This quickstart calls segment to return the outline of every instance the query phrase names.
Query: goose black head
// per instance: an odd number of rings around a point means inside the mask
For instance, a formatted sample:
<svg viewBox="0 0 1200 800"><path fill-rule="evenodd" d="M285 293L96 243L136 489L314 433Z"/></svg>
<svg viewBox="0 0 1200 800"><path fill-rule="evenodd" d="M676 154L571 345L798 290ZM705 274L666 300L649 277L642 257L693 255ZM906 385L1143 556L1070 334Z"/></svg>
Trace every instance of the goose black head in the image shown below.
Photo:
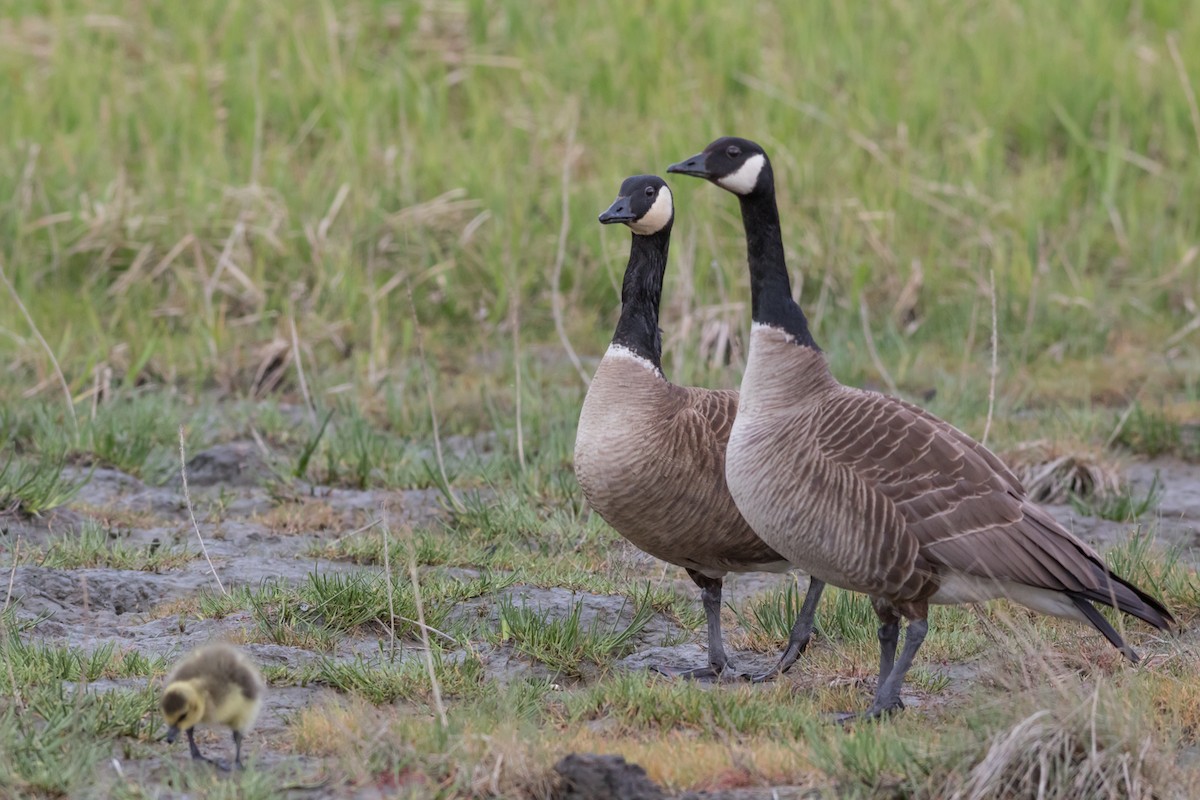
<svg viewBox="0 0 1200 800"><path fill-rule="evenodd" d="M646 236L656 234L669 229L673 221L673 198L670 190L663 178L653 175L638 175L626 179L621 185L618 197L606 211L599 215L599 221L604 224L624 223L637 235Z"/></svg>
<svg viewBox="0 0 1200 800"><path fill-rule="evenodd" d="M667 172L703 178L739 196L748 196L761 187L768 186L772 174L769 161L763 148L753 141L736 137L722 137L712 142L703 152L668 167Z"/></svg>

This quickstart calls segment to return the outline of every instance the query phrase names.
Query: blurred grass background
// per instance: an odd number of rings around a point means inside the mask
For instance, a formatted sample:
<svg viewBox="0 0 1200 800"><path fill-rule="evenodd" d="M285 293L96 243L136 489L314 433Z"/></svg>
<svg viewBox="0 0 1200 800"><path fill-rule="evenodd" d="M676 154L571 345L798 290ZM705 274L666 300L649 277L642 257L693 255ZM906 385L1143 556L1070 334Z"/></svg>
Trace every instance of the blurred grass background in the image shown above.
<svg viewBox="0 0 1200 800"><path fill-rule="evenodd" d="M419 383L409 285L454 429L487 426L476 371L509 385L518 359L531 364L526 380L583 390L565 360L553 320L556 258L564 333L584 356L601 353L615 318L627 236L594 223L626 175L663 169L724 133L764 142L775 164L791 268L806 307L841 379L929 397L950 418L979 417L987 403L993 274L997 293L1001 409L1056 403L1123 407L1138 398L1195 406L1200 180L1200 55L1200 6L1167 0L1134 2L816 2L780 6L675 0L637 8L508 0L300 3L201 0L187 3L13 0L0 21L0 260L82 404L94 393L144 385L249 398L297 389L293 355L302 352L316 395L347 394L366 407L402 399ZM736 386L748 296L737 204L700 183L678 179L676 238L664 303L668 372L679 379ZM60 397L52 366L8 292L0 292L0 402Z"/></svg>

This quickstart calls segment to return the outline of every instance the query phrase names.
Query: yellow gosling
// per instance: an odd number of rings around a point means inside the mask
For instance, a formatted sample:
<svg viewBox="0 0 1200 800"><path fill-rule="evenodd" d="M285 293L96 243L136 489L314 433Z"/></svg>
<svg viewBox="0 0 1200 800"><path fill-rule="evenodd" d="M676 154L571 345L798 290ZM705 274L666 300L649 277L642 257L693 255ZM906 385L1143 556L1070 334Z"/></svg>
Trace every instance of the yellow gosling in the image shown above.
<svg viewBox="0 0 1200 800"><path fill-rule="evenodd" d="M244 734L253 726L260 710L265 689L265 683L258 669L238 650L228 644L212 644L193 651L179 663L168 677L161 704L164 719L169 728L165 741L173 743L181 731L186 732L193 759L206 761L224 769L228 767L202 755L194 739L194 728L199 722L230 726L235 746L235 765L241 769L241 747Z"/></svg>

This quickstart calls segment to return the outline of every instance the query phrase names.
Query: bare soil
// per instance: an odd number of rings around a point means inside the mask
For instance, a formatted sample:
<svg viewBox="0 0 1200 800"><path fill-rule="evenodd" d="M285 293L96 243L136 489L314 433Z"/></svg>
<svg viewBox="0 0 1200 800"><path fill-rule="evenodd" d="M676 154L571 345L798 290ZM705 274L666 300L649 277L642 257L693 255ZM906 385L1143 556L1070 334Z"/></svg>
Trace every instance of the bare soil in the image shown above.
<svg viewBox="0 0 1200 800"><path fill-rule="evenodd" d="M284 499L251 443L234 442L199 453L190 461L188 481L208 553L224 586L256 585L267 579L303 580L311 573L365 568L307 556L312 546L355 531L369 517L381 515L393 527L426 525L445 516L439 493L433 490L361 491L305 485ZM171 659L214 638L235 638L256 624L246 611L215 620L162 611L169 604L215 588L215 579L205 558L194 558L183 567L159 573L102 569L61 570L23 564L6 577L19 619L49 616L23 635L28 640L93 649L110 642L120 649ZM136 522L116 529L127 542L198 548L178 479L156 488L113 469L99 468L69 506L36 519L0 518L0 552L44 545L49 537L80 525L89 515L114 515ZM289 747L288 720L301 709L322 701L336 702L337 694L324 686L273 687L258 724L248 740L248 750L258 767L277 768L304 789L297 796L318 798L344 796L344 789L321 786L322 760L295 754ZM1162 545L1181 547L1185 562L1200 564L1200 466L1172 460L1133 463L1127 474L1137 491L1146 491L1156 475L1162 496L1152 524ZM674 621L658 614L638 637L634 652L618 663L617 668L642 669L652 664L686 668L705 662L702 631L683 636ZM609 779L629 788L631 798L667 796L630 766L609 758L581 757L563 761L558 768L573 788L565 797L592 798ZM514 584L503 593L564 616L582 597L585 623L629 617L633 612L626 597ZM376 637L343 637L331 655L275 644L247 644L245 648L259 664L298 666L318 658L348 659L380 652ZM151 785L162 779L166 760L187 760L186 745L161 744L114 753L114 762L126 776L140 776ZM279 531L264 523L264 517L281 505L315 500L331 508L335 519L326 530ZM1069 506L1051 506L1054 515L1077 534L1102 549L1128 536L1129 525L1079 515ZM545 674L545 669L507 648L480 642L477 648L492 679L502 682L518 675ZM734 604L793 579L789 576L757 574L730 576L725 599ZM739 668L763 670L773 664L776 655L730 651ZM465 602L457 613L496 617L497 595ZM224 730L200 735L201 747L223 756L230 745ZM772 790L742 790L713 796L747 798L801 796L782 787ZM969 663L947 669L953 684L971 680L975 669ZM662 566L632 550L626 558L657 573ZM94 683L91 690L140 685L135 679ZM678 580L685 591L694 591L680 570ZM667 646L661 642L682 639L684 643Z"/></svg>

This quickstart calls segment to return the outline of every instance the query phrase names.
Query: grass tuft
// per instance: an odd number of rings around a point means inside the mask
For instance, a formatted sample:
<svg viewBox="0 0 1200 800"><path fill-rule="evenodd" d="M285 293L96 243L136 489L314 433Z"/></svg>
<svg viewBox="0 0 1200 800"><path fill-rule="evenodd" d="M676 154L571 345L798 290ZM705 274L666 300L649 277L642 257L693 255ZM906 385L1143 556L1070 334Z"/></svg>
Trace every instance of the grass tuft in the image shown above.
<svg viewBox="0 0 1200 800"><path fill-rule="evenodd" d="M611 622L606 623L598 613L587 627L582 622L586 599L581 598L573 602L565 616L556 616L552 611L516 605L510 596L500 600L498 630L491 632L494 640L502 644L511 643L515 649L567 677L578 678L585 675L585 666L603 667L630 651L632 641L646 626L655 613L650 603L635 601L631 618L623 625L620 620L625 610L624 604Z"/></svg>
<svg viewBox="0 0 1200 800"><path fill-rule="evenodd" d="M74 482L63 475L66 459L62 453L55 455L44 454L33 464L18 459L10 452L0 472L0 514L16 512L31 516L36 516L65 504L71 500L87 482L88 478Z"/></svg>
<svg viewBox="0 0 1200 800"><path fill-rule="evenodd" d="M432 686L424 663L415 656L394 664L382 659L368 660L360 656L351 661L323 660L313 675L313 679L345 692L353 692L375 705L391 704L399 700L420 701L433 708L433 695ZM434 669L440 687L447 697L454 698L475 694L480 690L484 677L484 666L476 656L459 654L451 658L441 648L435 647L432 653Z"/></svg>
<svg viewBox="0 0 1200 800"><path fill-rule="evenodd" d="M1117 491L1086 499L1074 494L1070 495L1071 505L1078 514L1119 522L1134 522L1156 509L1162 495L1157 473L1145 494L1140 496L1128 485L1124 485Z"/></svg>
<svg viewBox="0 0 1200 800"><path fill-rule="evenodd" d="M58 535L52 538L38 562L44 566L60 569L102 568L155 572L182 567L196 556L185 549L153 543L145 545L131 545L120 540L117 533L106 529L99 523L93 520L86 520L75 532Z"/></svg>

